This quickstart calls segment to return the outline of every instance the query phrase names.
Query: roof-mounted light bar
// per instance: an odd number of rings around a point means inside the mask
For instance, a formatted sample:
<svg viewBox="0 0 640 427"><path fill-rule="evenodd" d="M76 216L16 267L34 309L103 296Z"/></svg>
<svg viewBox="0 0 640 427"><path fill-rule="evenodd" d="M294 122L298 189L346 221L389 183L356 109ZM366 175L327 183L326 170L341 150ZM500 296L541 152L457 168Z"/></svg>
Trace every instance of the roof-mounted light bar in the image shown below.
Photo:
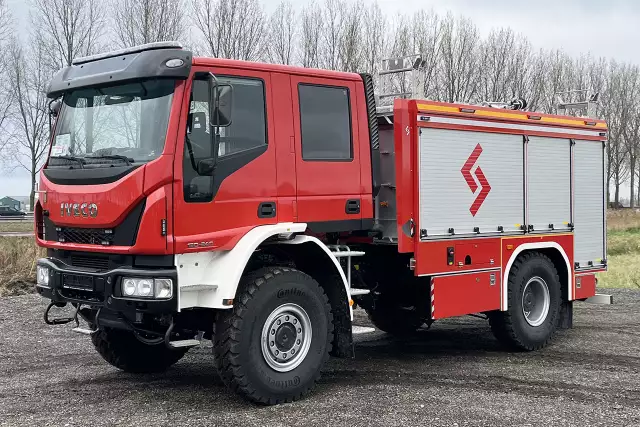
<svg viewBox="0 0 640 427"><path fill-rule="evenodd" d="M131 47L108 52L84 57L74 59L72 62L73 65L78 65L103 59L129 54L139 53L144 51L162 49L182 49L183 47L178 41L162 41L160 42L155 42Z"/></svg>

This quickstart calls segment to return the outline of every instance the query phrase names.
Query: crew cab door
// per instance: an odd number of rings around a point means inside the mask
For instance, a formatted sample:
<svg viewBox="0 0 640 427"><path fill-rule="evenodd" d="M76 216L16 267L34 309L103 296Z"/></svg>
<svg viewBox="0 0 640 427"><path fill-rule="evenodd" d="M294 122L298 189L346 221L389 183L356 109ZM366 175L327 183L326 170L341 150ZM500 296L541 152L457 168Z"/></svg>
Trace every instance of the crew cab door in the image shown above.
<svg viewBox="0 0 640 427"><path fill-rule="evenodd" d="M233 247L239 238L255 226L277 223L275 149L273 130L267 119L272 112L270 73L251 70L211 67L194 67L192 80L188 81L179 132L175 166L174 204L175 208L174 221L175 249L177 254L196 250ZM209 126L209 105L207 75L211 71L219 82L233 86L231 125L220 129L220 143L218 149L218 157L213 174L201 176L197 170L197 161L212 158L211 132L215 130Z"/></svg>
<svg viewBox="0 0 640 427"><path fill-rule="evenodd" d="M293 103L294 129L296 151L297 205L298 222L305 222L313 232L329 232L353 230L362 228L360 160L358 142L358 121L355 91L356 87L354 82L303 76L291 76L291 87Z"/></svg>

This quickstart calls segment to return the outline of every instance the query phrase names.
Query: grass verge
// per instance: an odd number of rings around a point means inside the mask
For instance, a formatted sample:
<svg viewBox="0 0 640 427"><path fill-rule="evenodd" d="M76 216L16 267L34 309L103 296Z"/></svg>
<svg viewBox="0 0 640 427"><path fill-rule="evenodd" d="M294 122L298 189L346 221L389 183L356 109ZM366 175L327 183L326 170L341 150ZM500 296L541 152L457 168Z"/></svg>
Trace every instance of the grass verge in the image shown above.
<svg viewBox="0 0 640 427"><path fill-rule="evenodd" d="M0 237L0 296L16 295L33 292L33 288L35 281L35 270L37 258L44 256L44 250L37 247L33 238L27 237Z"/></svg>
<svg viewBox="0 0 640 427"><path fill-rule="evenodd" d="M34 232L34 223L31 221L9 222L2 221L0 224L0 232Z"/></svg>

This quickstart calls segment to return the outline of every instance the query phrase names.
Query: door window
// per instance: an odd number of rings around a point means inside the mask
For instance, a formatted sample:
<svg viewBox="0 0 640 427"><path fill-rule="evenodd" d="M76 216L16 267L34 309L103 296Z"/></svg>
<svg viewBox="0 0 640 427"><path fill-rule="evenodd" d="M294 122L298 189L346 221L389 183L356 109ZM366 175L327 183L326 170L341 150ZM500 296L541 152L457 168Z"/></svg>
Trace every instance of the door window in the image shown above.
<svg viewBox="0 0 640 427"><path fill-rule="evenodd" d="M260 147L264 147L267 143L266 115L264 82L260 79L223 76L216 76L220 83L231 84L233 88L232 113L232 122L230 126L219 128L218 162L222 162L236 154ZM207 76L193 80L191 100L183 158L184 190L185 202L210 202L213 198L214 176L200 176L197 172L197 165L200 160L209 159L213 157L211 132L213 131L209 123L209 92Z"/></svg>
<svg viewBox="0 0 640 427"><path fill-rule="evenodd" d="M350 105L348 88L324 86L305 84L299 84L298 89L299 95L301 130L302 159L306 161L349 161L353 159Z"/></svg>

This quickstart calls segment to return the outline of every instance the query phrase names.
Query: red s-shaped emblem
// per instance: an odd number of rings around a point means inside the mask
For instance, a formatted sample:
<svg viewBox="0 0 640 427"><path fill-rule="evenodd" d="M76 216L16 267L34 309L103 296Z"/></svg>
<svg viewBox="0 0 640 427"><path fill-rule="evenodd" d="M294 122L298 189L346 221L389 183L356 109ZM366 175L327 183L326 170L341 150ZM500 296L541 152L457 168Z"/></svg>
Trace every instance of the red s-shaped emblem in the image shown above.
<svg viewBox="0 0 640 427"><path fill-rule="evenodd" d="M480 191L470 208L472 216L476 215L491 190L489 183L480 166L476 168L474 173L478 181L478 184L471 174L471 170L477 161L482 152L482 147L478 143L462 167L461 172L471 191L475 194L479 187Z"/></svg>

